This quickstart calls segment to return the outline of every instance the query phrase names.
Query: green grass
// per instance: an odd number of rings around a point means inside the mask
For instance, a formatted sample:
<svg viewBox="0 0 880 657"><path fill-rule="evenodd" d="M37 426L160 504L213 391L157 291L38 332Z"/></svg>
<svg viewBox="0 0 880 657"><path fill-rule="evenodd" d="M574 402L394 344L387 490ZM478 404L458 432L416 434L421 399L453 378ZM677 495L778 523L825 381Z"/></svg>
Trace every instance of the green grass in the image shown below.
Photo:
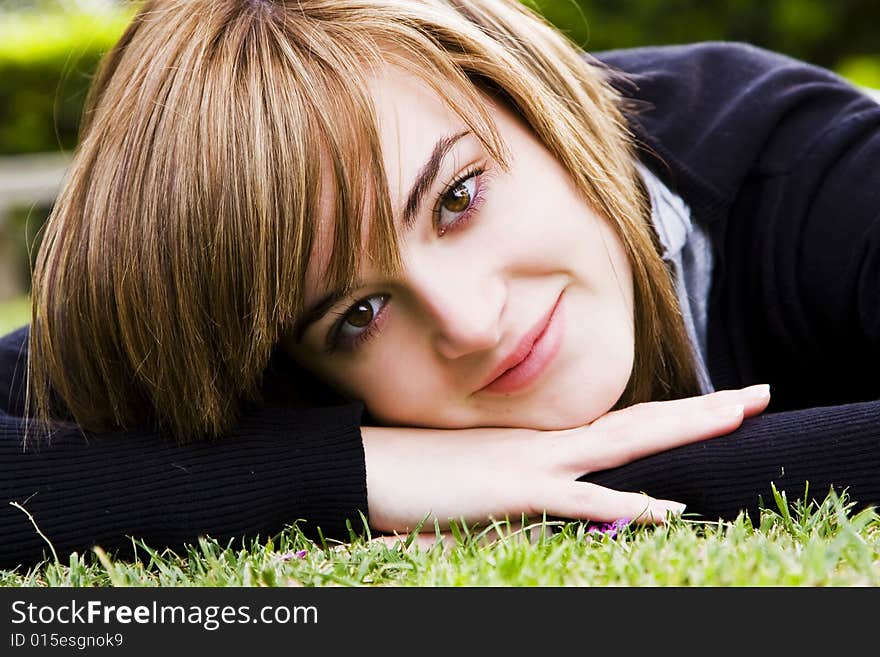
<svg viewBox="0 0 880 657"><path fill-rule="evenodd" d="M787 503L778 494L776 510L764 509L757 527L743 514L733 522L715 523L679 519L659 528L628 526L614 537L590 532L584 523L568 522L529 537L500 525L501 538L489 543L476 534L460 531L454 546L439 544L429 547L391 545L359 538L345 545L319 545L309 541L294 527L269 540L244 546L224 545L205 538L182 554L155 551L139 543L137 561L117 561L99 550L58 563L50 561L24 574L0 571L0 585L22 587L197 586L500 587L559 586L592 587L616 586L653 587L836 586L880 586L880 515L871 509L855 513L845 499L831 494L820 504Z"/></svg>
<svg viewBox="0 0 880 657"><path fill-rule="evenodd" d="M21 296L10 299L0 301L0 336L4 335L17 328L18 328L30 322L30 304L28 296Z"/></svg>

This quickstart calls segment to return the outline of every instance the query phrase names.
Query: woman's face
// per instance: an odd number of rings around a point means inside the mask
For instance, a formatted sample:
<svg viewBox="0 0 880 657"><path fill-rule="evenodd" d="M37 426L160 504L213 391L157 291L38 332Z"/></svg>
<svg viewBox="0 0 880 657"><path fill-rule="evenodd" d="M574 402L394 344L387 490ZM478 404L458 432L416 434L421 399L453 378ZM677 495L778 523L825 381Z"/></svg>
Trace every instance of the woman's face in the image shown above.
<svg viewBox="0 0 880 657"><path fill-rule="evenodd" d="M448 428L503 426L557 429L586 424L609 410L622 394L632 370L634 338L631 270L621 244L611 226L591 209L562 167L519 117L487 99L510 154L508 171L501 170L457 116L425 84L397 69L387 70L373 81L384 158L405 266L400 277L382 279L364 261L355 292L332 303L327 313L306 327L301 339L287 338L283 344L293 358L350 397L363 400L374 419L384 424ZM307 274L306 308L319 303L328 293L324 273L332 242L331 228L324 229Z"/></svg>

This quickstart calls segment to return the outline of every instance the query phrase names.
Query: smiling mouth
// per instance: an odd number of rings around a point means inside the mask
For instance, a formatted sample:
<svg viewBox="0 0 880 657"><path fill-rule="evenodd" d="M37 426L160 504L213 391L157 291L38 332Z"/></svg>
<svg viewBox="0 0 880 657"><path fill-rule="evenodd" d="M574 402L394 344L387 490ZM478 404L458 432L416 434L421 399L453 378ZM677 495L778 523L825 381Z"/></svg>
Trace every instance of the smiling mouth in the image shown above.
<svg viewBox="0 0 880 657"><path fill-rule="evenodd" d="M499 366L494 372L491 379L478 391L500 394L511 394L525 388L535 381L546 371L557 355L561 346L564 329L564 314L561 306L562 294L560 294L550 312L524 336L517 347Z"/></svg>

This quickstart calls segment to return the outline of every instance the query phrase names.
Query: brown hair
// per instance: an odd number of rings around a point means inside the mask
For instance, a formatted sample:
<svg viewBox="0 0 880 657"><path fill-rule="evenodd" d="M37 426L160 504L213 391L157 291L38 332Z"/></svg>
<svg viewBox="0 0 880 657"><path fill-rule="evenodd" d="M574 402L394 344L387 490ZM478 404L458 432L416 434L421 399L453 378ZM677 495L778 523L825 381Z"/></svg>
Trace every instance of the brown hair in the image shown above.
<svg viewBox="0 0 880 657"><path fill-rule="evenodd" d="M502 164L506 153L478 97L478 88L490 87L504 96L567 169L589 202L619 231L633 268L636 337L634 370L619 406L698 393L693 358L668 272L659 257L634 166L634 151L618 97L601 67L571 45L559 32L515 0L169 0L146 2L100 68L92 87L78 150L47 226L35 268L28 393L37 418L65 415L90 431L126 427L154 418L181 440L224 433L232 426L242 401L256 399L273 348L303 310L305 273L316 231L322 177L333 184L334 247L328 274L334 288L355 281L362 219L369 210L368 253L390 275L401 268L374 113L366 86L370 67L390 63L407 68L440 93Z"/></svg>

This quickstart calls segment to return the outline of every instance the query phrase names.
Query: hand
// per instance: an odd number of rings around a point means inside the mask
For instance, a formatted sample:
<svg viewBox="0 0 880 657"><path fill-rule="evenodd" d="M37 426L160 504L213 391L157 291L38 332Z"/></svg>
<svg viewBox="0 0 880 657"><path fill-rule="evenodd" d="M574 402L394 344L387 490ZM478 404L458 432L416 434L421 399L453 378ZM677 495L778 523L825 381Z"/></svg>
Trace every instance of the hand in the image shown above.
<svg viewBox="0 0 880 657"><path fill-rule="evenodd" d="M433 534L435 519L443 530L454 520L476 525L492 519L550 516L608 522L625 517L639 523L662 523L668 513L680 513L684 506L674 501L655 499L640 493L616 491L575 479L585 474L622 465L657 452L730 433L739 427L744 418L761 413L770 401L767 386L754 386L740 390L730 390L678 400L645 403L610 412L585 426L557 431L503 428L481 428L448 430L383 427L363 427L370 527L381 532L411 532L424 520L427 534Z"/></svg>

